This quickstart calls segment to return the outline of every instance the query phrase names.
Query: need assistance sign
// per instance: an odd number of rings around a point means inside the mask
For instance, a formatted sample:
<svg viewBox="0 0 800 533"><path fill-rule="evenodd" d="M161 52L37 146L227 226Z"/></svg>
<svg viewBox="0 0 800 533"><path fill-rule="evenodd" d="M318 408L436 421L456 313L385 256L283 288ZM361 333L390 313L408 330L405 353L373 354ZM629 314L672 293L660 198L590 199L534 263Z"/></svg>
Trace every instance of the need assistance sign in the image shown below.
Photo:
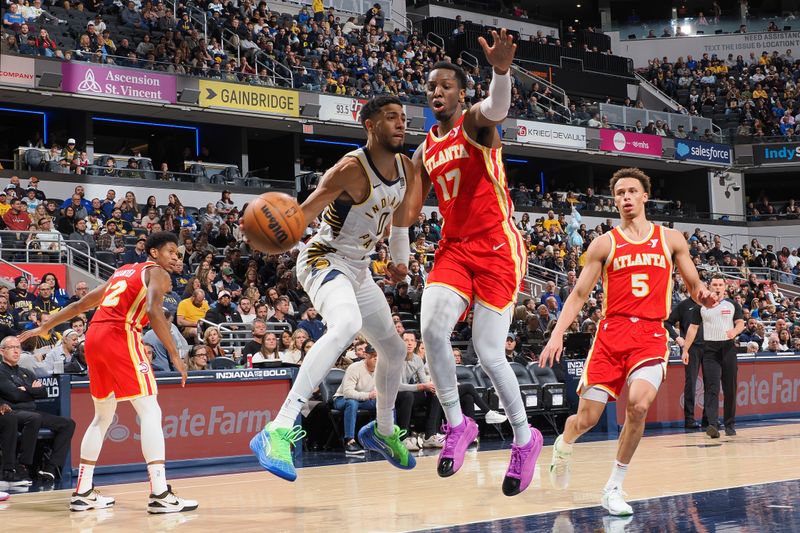
<svg viewBox="0 0 800 533"><path fill-rule="evenodd" d="M200 93L199 104L203 107L212 107L251 111L295 117L299 117L299 96L296 91L233 83L220 82L207 80L200 80L199 85Z"/></svg>

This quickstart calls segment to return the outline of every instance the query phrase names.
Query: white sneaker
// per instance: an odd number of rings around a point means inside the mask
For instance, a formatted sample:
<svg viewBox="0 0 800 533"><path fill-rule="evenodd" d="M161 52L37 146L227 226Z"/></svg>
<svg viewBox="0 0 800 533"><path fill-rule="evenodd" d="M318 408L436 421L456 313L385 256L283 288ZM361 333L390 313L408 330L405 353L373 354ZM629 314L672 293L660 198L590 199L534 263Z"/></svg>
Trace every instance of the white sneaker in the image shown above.
<svg viewBox="0 0 800 533"><path fill-rule="evenodd" d="M417 437L412 436L404 439L403 442L404 445L407 450L412 452L419 451L420 447L419 446Z"/></svg>
<svg viewBox="0 0 800 533"><path fill-rule="evenodd" d="M558 446L563 440L563 436L559 434L553 446L551 462L549 469L549 474L551 485L555 488L563 490L569 486L570 478L570 463L572 452L566 453L558 450Z"/></svg>
<svg viewBox="0 0 800 533"><path fill-rule="evenodd" d="M615 488L604 490L601 502L602 507L608 511L610 515L617 516L629 516L633 514L633 510L631 506L625 502L622 490L618 487L613 487Z"/></svg>
<svg viewBox="0 0 800 533"><path fill-rule="evenodd" d="M507 421L508 417L494 410L486 411L485 419L486 424L501 424Z"/></svg>
<svg viewBox="0 0 800 533"><path fill-rule="evenodd" d="M170 485L168 485L167 491L159 495L150 494L149 501L147 508L148 513L155 514L172 513L190 511L197 509L198 505L197 501L179 498L173 492Z"/></svg>
<svg viewBox="0 0 800 533"><path fill-rule="evenodd" d="M77 491L72 494L69 507L71 511L76 512L97 509L103 509L111 507L115 504L115 499L112 497L107 497L103 496L93 487L81 495Z"/></svg>
<svg viewBox="0 0 800 533"><path fill-rule="evenodd" d="M442 448L444 445L445 439L444 435L437 433L423 440L422 445L423 448Z"/></svg>

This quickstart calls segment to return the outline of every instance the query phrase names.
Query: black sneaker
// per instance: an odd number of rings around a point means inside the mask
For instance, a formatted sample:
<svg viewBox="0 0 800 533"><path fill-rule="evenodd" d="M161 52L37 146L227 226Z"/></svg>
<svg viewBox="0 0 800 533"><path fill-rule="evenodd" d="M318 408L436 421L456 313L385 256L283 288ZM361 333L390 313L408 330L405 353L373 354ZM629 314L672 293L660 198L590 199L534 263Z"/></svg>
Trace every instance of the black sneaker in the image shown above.
<svg viewBox="0 0 800 533"><path fill-rule="evenodd" d="M21 469L8 469L3 472L1 480L8 484L9 487L13 487L32 486L32 481L27 476L27 470L23 468Z"/></svg>
<svg viewBox="0 0 800 533"><path fill-rule="evenodd" d="M53 483L59 475L57 467L50 465L46 465L38 470L39 477L44 484Z"/></svg>
<svg viewBox="0 0 800 533"><path fill-rule="evenodd" d="M706 433L710 438L714 439L718 439L720 436L719 430L715 426L711 425L710 424L706 430Z"/></svg>
<svg viewBox="0 0 800 533"><path fill-rule="evenodd" d="M687 429L691 429L695 430L700 428L700 426L695 420L691 419L686 419L685 421L684 428Z"/></svg>
<svg viewBox="0 0 800 533"><path fill-rule="evenodd" d="M151 514L162 514L183 512L196 510L198 507L198 501L180 498L172 491L171 485L167 485L167 491L160 495L150 494L147 508L147 512Z"/></svg>
<svg viewBox="0 0 800 533"><path fill-rule="evenodd" d="M345 454L348 456L365 456L365 450L354 440L350 440L345 446Z"/></svg>
<svg viewBox="0 0 800 533"><path fill-rule="evenodd" d="M729 427L726 426L725 429L725 434L730 437L732 436L736 436L737 433L734 427L733 426Z"/></svg>

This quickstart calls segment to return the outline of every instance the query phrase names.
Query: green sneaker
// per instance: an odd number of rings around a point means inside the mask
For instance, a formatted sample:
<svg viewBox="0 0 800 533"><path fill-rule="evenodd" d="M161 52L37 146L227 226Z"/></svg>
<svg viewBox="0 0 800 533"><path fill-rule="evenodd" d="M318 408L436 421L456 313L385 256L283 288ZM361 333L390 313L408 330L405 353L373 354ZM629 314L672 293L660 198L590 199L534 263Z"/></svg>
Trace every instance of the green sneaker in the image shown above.
<svg viewBox="0 0 800 533"><path fill-rule="evenodd" d="M384 436L379 433L377 429L377 423L373 421L361 428L358 434L358 439L364 449L372 450L381 454L389 463L398 468L409 470L416 466L416 460L408 451L404 445L402 439L406 432L395 425L391 436Z"/></svg>
<svg viewBox="0 0 800 533"><path fill-rule="evenodd" d="M306 433L299 425L292 428L278 428L272 429L270 422L265 428L250 440L250 448L257 457L261 466L268 471L288 481L293 481L297 478L296 470L293 463L291 447L298 441L305 437Z"/></svg>

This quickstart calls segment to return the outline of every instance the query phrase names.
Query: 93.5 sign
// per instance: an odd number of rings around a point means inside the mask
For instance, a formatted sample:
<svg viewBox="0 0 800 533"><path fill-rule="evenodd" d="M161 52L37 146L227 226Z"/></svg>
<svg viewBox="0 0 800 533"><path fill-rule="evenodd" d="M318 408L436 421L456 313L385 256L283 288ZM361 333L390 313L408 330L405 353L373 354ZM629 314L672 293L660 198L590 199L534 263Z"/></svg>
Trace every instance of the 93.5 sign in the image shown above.
<svg viewBox="0 0 800 533"><path fill-rule="evenodd" d="M341 97L326 95L319 95L319 102L320 106L319 115L319 119L328 121L343 122L353 124L359 124L359 114L361 109L367 100L360 99Z"/></svg>

